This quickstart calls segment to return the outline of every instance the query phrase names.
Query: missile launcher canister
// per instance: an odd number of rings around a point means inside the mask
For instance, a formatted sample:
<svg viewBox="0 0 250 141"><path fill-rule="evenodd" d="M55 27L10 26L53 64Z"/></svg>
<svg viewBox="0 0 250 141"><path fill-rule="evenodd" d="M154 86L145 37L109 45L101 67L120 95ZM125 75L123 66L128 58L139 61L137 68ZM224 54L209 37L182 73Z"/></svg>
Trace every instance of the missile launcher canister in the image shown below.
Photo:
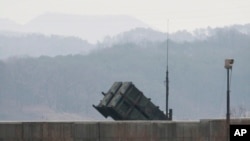
<svg viewBox="0 0 250 141"><path fill-rule="evenodd" d="M133 84L132 82L115 82L112 86L107 93L101 92L105 96L104 97L97 106L93 105L94 108L98 111L106 118L110 116L111 117L115 120L166 120L166 115L160 110L158 106L156 106L151 102L149 98L145 97L142 92L137 89Z"/></svg>

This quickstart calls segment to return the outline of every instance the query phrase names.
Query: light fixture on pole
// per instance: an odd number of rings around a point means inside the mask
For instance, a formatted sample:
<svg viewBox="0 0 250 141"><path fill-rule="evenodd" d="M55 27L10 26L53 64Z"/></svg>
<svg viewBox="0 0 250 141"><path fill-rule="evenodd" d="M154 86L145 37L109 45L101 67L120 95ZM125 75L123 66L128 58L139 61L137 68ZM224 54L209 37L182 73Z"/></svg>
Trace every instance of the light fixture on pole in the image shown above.
<svg viewBox="0 0 250 141"><path fill-rule="evenodd" d="M226 131L227 129L226 136L227 140L225 141L229 141L229 138L230 134L229 136L230 130L230 81L229 74L231 69L232 71L233 62L234 64L234 59L226 59L225 62L225 66L224 66L227 71L227 106L226 121L226 129L227 127Z"/></svg>

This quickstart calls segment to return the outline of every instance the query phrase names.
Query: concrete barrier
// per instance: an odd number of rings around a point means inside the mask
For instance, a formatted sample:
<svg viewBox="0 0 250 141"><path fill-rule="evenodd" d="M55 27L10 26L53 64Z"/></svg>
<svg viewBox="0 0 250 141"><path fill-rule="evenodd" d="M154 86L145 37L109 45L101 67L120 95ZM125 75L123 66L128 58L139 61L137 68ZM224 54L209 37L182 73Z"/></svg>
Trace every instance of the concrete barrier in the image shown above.
<svg viewBox="0 0 250 141"><path fill-rule="evenodd" d="M114 121L100 122L96 121L90 122L0 122L0 141L225 141L226 134L225 125L225 120L201 120L199 121ZM230 122L233 124L250 124L250 119L234 119Z"/></svg>
<svg viewBox="0 0 250 141"><path fill-rule="evenodd" d="M73 123L72 125L73 131L72 129L73 133L71 138L76 140L78 141L79 139L79 141L83 140L90 141L97 141L99 138L99 133L98 122L84 122L80 123L81 122L77 123Z"/></svg>

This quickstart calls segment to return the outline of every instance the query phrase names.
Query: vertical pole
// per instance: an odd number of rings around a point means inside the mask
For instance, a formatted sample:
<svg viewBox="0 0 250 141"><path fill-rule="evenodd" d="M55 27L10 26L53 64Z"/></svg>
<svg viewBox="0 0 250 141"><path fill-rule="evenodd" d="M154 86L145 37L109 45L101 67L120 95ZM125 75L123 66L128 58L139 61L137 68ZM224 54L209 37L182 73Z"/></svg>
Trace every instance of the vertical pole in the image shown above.
<svg viewBox="0 0 250 141"><path fill-rule="evenodd" d="M225 141L227 141L231 140L229 139L230 133L230 84L229 80L230 82L229 77L229 68L227 68L227 107L226 122L226 126L227 130L226 128L227 132L226 137L227 140Z"/></svg>
<svg viewBox="0 0 250 141"><path fill-rule="evenodd" d="M167 121L169 119L169 115L168 104L169 90L169 86L168 82L169 84L168 75L168 69L166 72L166 115Z"/></svg>
<svg viewBox="0 0 250 141"><path fill-rule="evenodd" d="M167 66L166 70L167 68L166 73L166 118L168 121L169 117L168 103L169 91L169 82L168 73L169 75L168 68L168 51L169 37L169 22L168 20L167 27Z"/></svg>

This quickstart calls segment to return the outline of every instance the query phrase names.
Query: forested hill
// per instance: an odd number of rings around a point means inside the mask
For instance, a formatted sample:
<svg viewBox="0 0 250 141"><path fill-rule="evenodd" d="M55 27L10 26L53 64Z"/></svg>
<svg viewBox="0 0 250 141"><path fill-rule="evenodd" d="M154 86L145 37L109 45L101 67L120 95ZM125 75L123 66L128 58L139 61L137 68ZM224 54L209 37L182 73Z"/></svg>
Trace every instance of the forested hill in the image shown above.
<svg viewBox="0 0 250 141"><path fill-rule="evenodd" d="M44 55L52 57L59 55L78 54L87 54L90 50L94 48L94 45L91 44L86 41L76 37L69 37L56 35L46 36L42 34L34 33L29 33L23 34L25 33L11 32L0 32L0 58L1 60L6 59L12 57L18 57L22 56L37 57Z"/></svg>
<svg viewBox="0 0 250 141"><path fill-rule="evenodd" d="M153 103L160 106L160 110L164 110L165 100L165 90L166 56L166 40L161 41L146 42L139 44L131 41L127 42L113 44L111 47L98 49L86 55L69 55L50 57L46 56L42 56L34 58L27 57L17 58L18 57L0 61L0 120L83 120L104 119L92 106L92 104L98 104L102 98L101 91L106 92L115 81L132 81L138 89L142 91L146 96L151 98ZM235 62L232 73L231 90L231 102L232 108L243 107L247 113L250 109L250 105L249 101L250 97L250 67L249 63L250 57L250 35L234 30L222 29L211 36L203 40L197 40L190 42L174 42L170 40L169 45L170 104L170 108L174 108L174 119L188 119L215 118L224 117L226 112L226 71L224 68L224 58L234 58Z"/></svg>

